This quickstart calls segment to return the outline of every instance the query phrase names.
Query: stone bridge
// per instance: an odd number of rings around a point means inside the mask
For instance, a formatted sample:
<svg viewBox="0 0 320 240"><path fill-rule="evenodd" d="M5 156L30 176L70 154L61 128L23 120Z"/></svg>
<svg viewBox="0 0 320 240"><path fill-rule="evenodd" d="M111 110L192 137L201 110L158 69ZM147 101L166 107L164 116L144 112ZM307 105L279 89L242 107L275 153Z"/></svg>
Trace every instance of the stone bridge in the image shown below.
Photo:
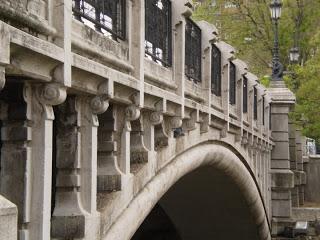
<svg viewBox="0 0 320 240"><path fill-rule="evenodd" d="M235 57L235 50L225 42L220 41L215 27L204 21L192 22L192 5L189 0L161 1L126 0L108 1L103 9L93 1L73 0L0 0L0 20L1 142L0 195L0 239L40 240L59 239L111 240L152 239L268 239L282 231L291 219L292 207L303 203L305 178L300 133L287 119L296 99L282 82L273 82L268 90L260 84L257 77L248 71L246 64Z"/></svg>

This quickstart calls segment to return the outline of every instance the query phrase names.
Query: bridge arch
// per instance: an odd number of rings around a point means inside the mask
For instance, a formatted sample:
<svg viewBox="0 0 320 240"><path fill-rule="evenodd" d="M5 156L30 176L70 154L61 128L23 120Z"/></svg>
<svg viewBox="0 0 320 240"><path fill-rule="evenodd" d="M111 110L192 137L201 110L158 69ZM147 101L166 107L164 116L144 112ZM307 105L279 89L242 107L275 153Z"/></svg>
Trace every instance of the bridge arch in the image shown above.
<svg viewBox="0 0 320 240"><path fill-rule="evenodd" d="M140 226L154 207L167 192L177 183L186 176L194 172L208 167L220 171L234 182L239 190L242 194L247 205L258 233L259 239L267 240L271 239L270 232L270 227L262 198L255 180L245 162L244 158L231 147L217 142L210 141L195 146L185 151L177 156L158 172L154 178L144 187L132 201L111 227L107 233L103 238L105 240L119 240L130 239L135 233Z"/></svg>

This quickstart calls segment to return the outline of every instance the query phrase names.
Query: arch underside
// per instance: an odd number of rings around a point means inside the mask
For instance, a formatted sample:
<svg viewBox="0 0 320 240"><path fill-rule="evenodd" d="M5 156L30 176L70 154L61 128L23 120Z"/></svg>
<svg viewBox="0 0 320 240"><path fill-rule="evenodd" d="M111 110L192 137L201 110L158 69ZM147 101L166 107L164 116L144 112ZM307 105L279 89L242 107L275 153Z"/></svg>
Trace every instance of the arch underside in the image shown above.
<svg viewBox="0 0 320 240"><path fill-rule="evenodd" d="M154 228L157 224L152 217L154 210L158 209L170 225L166 226L176 238L167 238L180 240L205 239L270 239L270 232L265 210L256 184L249 171L236 154L225 146L210 142L189 149L175 158L157 174L131 202L102 239L106 240L143 239L144 234L148 234L149 228L154 232L158 230L164 232L161 228Z"/></svg>

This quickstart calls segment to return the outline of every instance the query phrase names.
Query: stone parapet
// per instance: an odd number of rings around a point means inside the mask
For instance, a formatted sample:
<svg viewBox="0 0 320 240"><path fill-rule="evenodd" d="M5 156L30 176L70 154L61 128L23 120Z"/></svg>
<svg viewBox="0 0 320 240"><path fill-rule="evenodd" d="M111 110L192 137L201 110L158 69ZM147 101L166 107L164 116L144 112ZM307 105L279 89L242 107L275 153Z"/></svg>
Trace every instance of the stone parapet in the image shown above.
<svg viewBox="0 0 320 240"><path fill-rule="evenodd" d="M193 12L192 0L171 1L171 48L172 61L168 66L146 56L146 1L125 1L124 38L115 38L112 33L106 33L88 20L80 22L72 0L8 0L0 2L0 33L0 90L1 148L0 193L16 204L19 210L18 233L21 240L48 240L52 238L93 240L102 238L134 198L146 188L146 184L161 174L161 170L180 154L204 143L222 145L239 153L240 159L254 180L260 200L252 204L258 213L257 220L262 235L268 235L268 222L271 217L271 167L275 170L272 174L274 198L282 207L282 201L290 198L285 191L292 185L292 174L286 172L288 165L287 151L281 152L288 144L287 118L289 93L278 89L270 95L258 81L258 77L249 72L245 63L235 57L235 49L219 39L216 27L206 22L195 22L201 31L201 48L199 52L201 68L201 81L191 81L186 77L185 66L189 51L185 51L186 41L186 25ZM212 92L213 51L216 47L219 52L221 64L219 71L221 95ZM230 70L235 66L234 75L236 103L230 103ZM276 140L274 144L269 127L270 101L276 106L272 111L276 118L272 137ZM270 159L272 147L276 146L272 163ZM247 104L244 111L245 95ZM231 170L238 173L236 168Z"/></svg>

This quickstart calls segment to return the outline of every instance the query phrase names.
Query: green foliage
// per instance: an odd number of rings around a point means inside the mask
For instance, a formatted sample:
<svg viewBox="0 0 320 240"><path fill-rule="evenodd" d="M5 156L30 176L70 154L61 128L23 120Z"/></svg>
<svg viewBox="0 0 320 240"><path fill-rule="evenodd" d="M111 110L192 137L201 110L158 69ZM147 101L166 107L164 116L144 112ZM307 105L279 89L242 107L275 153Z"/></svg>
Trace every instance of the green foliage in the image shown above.
<svg viewBox="0 0 320 240"><path fill-rule="evenodd" d="M294 75L289 80L290 85L289 86L292 90L296 92L297 102L298 103L296 107L293 116L294 121L295 120L296 124L302 126L305 135L320 141L320 52L317 52L315 56L308 60L304 66L297 66L293 68Z"/></svg>
<svg viewBox="0 0 320 240"><path fill-rule="evenodd" d="M296 109L292 116L297 124L303 127L303 132L308 136L320 141L320 55L319 51L320 43L320 0L282 0L283 4L282 15L279 24L280 59L289 74L284 77L284 79L290 89L297 94L297 104ZM194 14L195 20L205 20L216 25L220 32L220 36L221 40L225 41L236 47L237 51L236 55L248 63L250 70L259 77L262 84L268 86L270 78L273 42L273 27L270 15L269 4L272 0L216 0L214 6L211 0L205 0L196 10ZM290 65L288 56L291 48L296 45L300 50L300 61L298 65ZM225 7L225 3L233 3L236 7L231 8Z"/></svg>

